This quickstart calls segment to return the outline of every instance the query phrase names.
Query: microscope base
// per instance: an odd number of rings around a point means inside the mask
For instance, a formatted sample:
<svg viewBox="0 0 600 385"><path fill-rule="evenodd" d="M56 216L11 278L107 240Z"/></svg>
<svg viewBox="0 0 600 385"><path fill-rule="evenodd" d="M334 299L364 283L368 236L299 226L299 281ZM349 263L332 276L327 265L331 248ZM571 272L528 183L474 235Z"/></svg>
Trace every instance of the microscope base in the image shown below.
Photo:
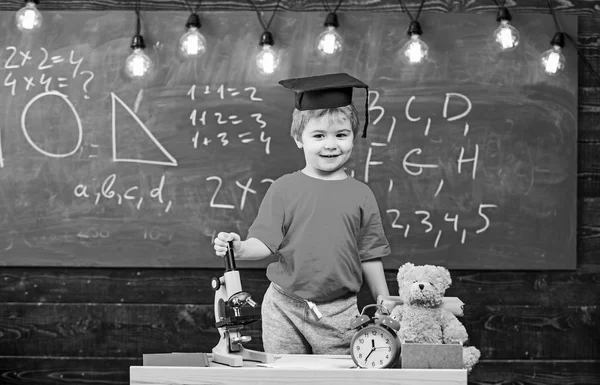
<svg viewBox="0 0 600 385"><path fill-rule="evenodd" d="M213 356L212 361L216 363L222 364L234 367L243 367L243 358L235 354L225 353L218 353L213 350Z"/></svg>
<svg viewBox="0 0 600 385"><path fill-rule="evenodd" d="M263 363L274 363L274 355L269 353L262 352L254 350L246 349L241 345L239 352L227 352L219 351L218 346L212 349L213 356L212 361L218 363L234 367L243 367L243 360L250 361L255 361Z"/></svg>
<svg viewBox="0 0 600 385"><path fill-rule="evenodd" d="M235 328L218 328L220 335L222 336L217 345L212 349L213 357L212 361L218 363L228 365L228 366L239 367L243 366L243 361L257 361L263 363L274 363L274 355L272 354L244 348L243 343L231 343L242 338L240 332L241 327L237 327Z"/></svg>

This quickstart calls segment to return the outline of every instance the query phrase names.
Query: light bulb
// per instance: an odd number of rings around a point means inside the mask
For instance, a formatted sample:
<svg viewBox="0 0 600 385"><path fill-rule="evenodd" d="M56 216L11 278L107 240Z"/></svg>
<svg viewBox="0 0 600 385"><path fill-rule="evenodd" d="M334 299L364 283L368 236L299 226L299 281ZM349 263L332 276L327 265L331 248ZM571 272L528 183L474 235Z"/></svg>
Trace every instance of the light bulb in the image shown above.
<svg viewBox="0 0 600 385"><path fill-rule="evenodd" d="M427 59L428 55L428 48L427 44L423 42L418 34L412 34L410 38L404 45L401 50L402 60L407 63L412 65L421 64Z"/></svg>
<svg viewBox="0 0 600 385"><path fill-rule="evenodd" d="M558 46L554 46L542 54L541 59L542 66L546 74L550 75L554 75L564 68L566 63L566 59L562 53L562 48Z"/></svg>
<svg viewBox="0 0 600 385"><path fill-rule="evenodd" d="M499 9L496 20L499 22L498 28L494 31L493 36L495 42L500 46L502 50L506 51L510 51L517 47L519 43L520 36L518 31L510 22L512 18L507 8L503 6Z"/></svg>
<svg viewBox="0 0 600 385"><path fill-rule="evenodd" d="M327 29L318 36L316 41L317 51L321 56L334 56L342 51L343 41L341 35L336 31L339 25L336 13L329 13L324 23L325 28Z"/></svg>
<svg viewBox="0 0 600 385"><path fill-rule="evenodd" d="M194 27L190 27L187 33L184 34L180 39L180 48L183 54L187 57L198 57L204 54L206 50L206 40L202 34Z"/></svg>
<svg viewBox="0 0 600 385"><path fill-rule="evenodd" d="M327 27L327 30L320 34L317 39L317 48L320 53L327 56L331 56L335 55L341 51L343 42L341 36L337 32L335 27Z"/></svg>
<svg viewBox="0 0 600 385"><path fill-rule="evenodd" d="M499 44L502 50L506 51L510 51L517 47L519 43L520 36L518 30L513 26L506 20L501 20L499 27L495 30L493 34L495 42Z"/></svg>
<svg viewBox="0 0 600 385"><path fill-rule="evenodd" d="M16 23L19 30L24 31L32 31L40 28L42 23L42 15L39 11L36 6L36 1L28 0L23 8L20 9L16 14Z"/></svg>
<svg viewBox="0 0 600 385"><path fill-rule="evenodd" d="M566 63L566 59L562 53L562 47L564 47L564 33L558 31L554 36L550 43L552 46L552 48L544 52L541 56L541 61L542 67L546 74L551 76L556 74L564 68Z"/></svg>
<svg viewBox="0 0 600 385"><path fill-rule="evenodd" d="M256 63L258 68L261 73L265 75L269 75L273 73L278 69L279 65L279 56L277 52L271 46L267 45L263 45L262 49L256 57Z"/></svg>
<svg viewBox="0 0 600 385"><path fill-rule="evenodd" d="M181 51L185 57L199 57L203 55L206 50L206 38L199 32L200 24L199 18L197 14L193 13L190 16L186 24L188 31L179 39L179 46Z"/></svg>
<svg viewBox="0 0 600 385"><path fill-rule="evenodd" d="M421 40L420 36L422 33L421 27L418 21L411 21L408 31L409 39L402 47L399 52L400 60L405 63L411 65L417 65L422 63L427 60L429 48L426 43Z"/></svg>
<svg viewBox="0 0 600 385"><path fill-rule="evenodd" d="M125 74L131 78L142 78L152 71L153 67L151 59L144 51L145 47L144 39L141 35L137 34L132 39L131 47L133 51L126 60L125 65Z"/></svg>
<svg viewBox="0 0 600 385"><path fill-rule="evenodd" d="M274 73L279 67L280 60L278 52L272 48L274 43L274 40L272 35L269 31L265 31L261 37L260 46L262 47L260 52L256 56L256 64L258 69L261 74L266 75L270 75Z"/></svg>
<svg viewBox="0 0 600 385"><path fill-rule="evenodd" d="M136 48L130 56L126 59L125 70L127 75L132 78L139 78L143 77L152 70L152 64L151 60L144 50L140 48Z"/></svg>

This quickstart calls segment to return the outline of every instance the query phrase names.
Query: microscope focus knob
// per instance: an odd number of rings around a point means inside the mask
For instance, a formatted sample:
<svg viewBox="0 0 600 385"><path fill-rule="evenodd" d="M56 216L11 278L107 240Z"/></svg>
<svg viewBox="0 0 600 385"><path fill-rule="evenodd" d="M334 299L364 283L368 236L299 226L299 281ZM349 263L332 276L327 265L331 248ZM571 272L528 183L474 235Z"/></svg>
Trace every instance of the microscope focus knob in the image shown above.
<svg viewBox="0 0 600 385"><path fill-rule="evenodd" d="M220 289L221 285L220 279L216 277L213 277L211 280L211 286L214 291L218 291Z"/></svg>

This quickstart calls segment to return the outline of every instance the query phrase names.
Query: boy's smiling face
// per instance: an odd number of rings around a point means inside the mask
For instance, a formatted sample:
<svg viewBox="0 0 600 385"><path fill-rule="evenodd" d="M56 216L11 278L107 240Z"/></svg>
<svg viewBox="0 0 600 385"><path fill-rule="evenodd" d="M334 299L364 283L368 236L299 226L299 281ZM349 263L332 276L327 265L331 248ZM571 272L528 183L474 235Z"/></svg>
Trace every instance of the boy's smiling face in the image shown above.
<svg viewBox="0 0 600 385"><path fill-rule="evenodd" d="M307 124L302 133L301 140L296 140L298 147L303 149L306 162L305 172L310 176L323 179L344 179L346 175L342 167L348 160L352 152L354 137L350 122L345 118L329 116L326 115L321 117L311 119Z"/></svg>

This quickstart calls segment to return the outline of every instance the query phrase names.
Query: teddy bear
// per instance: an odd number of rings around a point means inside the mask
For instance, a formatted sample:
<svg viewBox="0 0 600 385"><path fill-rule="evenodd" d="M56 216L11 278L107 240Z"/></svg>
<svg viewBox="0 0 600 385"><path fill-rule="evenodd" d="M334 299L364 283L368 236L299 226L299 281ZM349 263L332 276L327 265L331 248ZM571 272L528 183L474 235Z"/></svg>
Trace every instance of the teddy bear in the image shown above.
<svg viewBox="0 0 600 385"><path fill-rule="evenodd" d="M411 263L406 263L398 269L397 279L399 287L399 295L403 303L393 308L390 315L401 323L398 335L401 341L409 341L417 343L451 344L456 343L464 344L468 340L468 335L464 326L453 313L440 306L444 297L446 289L450 287L452 280L449 272L445 267L430 265L415 266ZM480 352L475 346L463 347L463 367L470 373L474 365L479 361Z"/></svg>

